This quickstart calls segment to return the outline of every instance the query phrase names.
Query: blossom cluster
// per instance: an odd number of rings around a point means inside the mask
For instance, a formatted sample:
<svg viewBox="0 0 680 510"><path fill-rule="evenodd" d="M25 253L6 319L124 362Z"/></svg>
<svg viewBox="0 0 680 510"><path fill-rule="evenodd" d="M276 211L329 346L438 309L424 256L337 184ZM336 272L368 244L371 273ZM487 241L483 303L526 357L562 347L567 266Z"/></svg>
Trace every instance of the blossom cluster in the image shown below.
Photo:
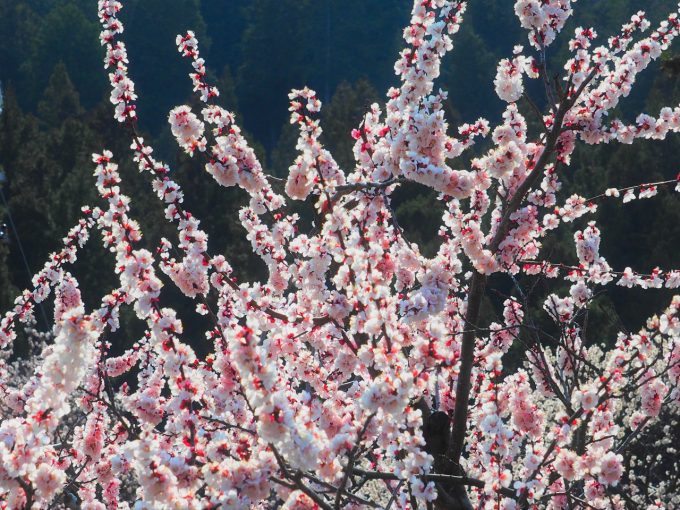
<svg viewBox="0 0 680 510"><path fill-rule="evenodd" d="M601 290L611 284L650 290L680 286L679 269L611 268L602 252L603 233L594 220L599 199L649 198L678 179L604 191L592 197L564 196L561 175L578 143L630 142L639 137L662 139L680 130L678 109L663 109L659 119L640 115L635 125L604 121L640 74L680 32L677 14L671 14L650 37L635 40L650 24L640 12L603 46L595 47L596 31L579 27L570 42L563 89L546 76L545 49L564 27L575 3L568 0L517 0L513 7L531 42L499 63L494 86L505 107L497 126L482 118L451 129L443 113L447 94L434 88L444 59L462 22L467 3L461 0L416 0L395 69L400 85L388 91L385 105L373 104L353 132L355 168L342 168L322 143L321 102L310 88L290 92L290 122L298 128L297 155L279 193L231 114L216 103L220 93L209 81L194 32L177 36L178 51L193 64L190 78L202 104L200 112L185 104L172 109L167 120L181 150L198 159L219 186L239 186L251 200L238 214L254 252L270 273L264 281L239 282L227 257L211 253L208 234L183 200L186 192L137 131L136 98L120 19L121 1L98 0L114 116L130 131L132 156L177 231L177 240L162 239L159 246L147 247L111 152L94 155L96 187L105 207L84 207L84 216L0 323L0 508L49 508L61 504L89 509L178 509L229 508L352 509L392 506L411 510L433 504L488 509L672 508L679 478L660 480L629 468L640 460L631 450L663 418L680 410L680 297L636 332L622 331L614 339L592 338L587 319ZM444 207L438 252L428 259L400 228L392 207L392 193L406 181L434 189ZM104 295L98 308L87 310L74 276L65 270L95 228L115 260L116 288ZM12 378L18 362L11 355L22 325L32 325L34 307L54 295L54 322L50 342L40 348L25 379ZM190 338L177 311L161 305L165 285L176 286L210 322L203 339ZM522 79L546 79L547 107L534 134L520 98L528 96ZM121 328L121 310L129 306L145 331L128 349L114 354L108 334ZM543 244L558 227L573 229L572 261L550 262ZM486 325L482 307L485 289L501 281L498 320ZM312 231L304 231L287 201L311 201L317 217ZM191 346L203 341L211 353L200 357ZM545 297L534 293L541 279L550 289ZM670 446L657 443L655 450L668 457ZM486 145L471 155L474 143Z"/></svg>

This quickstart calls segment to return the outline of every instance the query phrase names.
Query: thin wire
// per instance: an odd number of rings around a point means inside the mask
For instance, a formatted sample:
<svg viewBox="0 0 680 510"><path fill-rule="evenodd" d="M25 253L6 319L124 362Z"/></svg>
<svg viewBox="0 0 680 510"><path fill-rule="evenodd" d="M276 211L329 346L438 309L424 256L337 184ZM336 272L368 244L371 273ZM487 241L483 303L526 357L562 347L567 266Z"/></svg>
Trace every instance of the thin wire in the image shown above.
<svg viewBox="0 0 680 510"><path fill-rule="evenodd" d="M33 273L30 268L20 237L12 216L10 208L3 191L3 186L0 186L0 197L5 208L12 232L14 233L25 268L28 274L29 282L31 282L33 277ZM42 316L48 332L51 328L45 310L41 302L38 305L41 311Z"/></svg>

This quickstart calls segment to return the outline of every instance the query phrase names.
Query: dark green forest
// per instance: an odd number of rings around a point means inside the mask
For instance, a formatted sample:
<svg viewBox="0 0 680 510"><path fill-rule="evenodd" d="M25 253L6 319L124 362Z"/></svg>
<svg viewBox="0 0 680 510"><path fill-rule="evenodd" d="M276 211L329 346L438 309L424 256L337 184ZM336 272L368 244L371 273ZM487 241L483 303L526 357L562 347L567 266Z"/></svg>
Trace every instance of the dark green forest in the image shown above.
<svg viewBox="0 0 680 510"><path fill-rule="evenodd" d="M122 15L132 74L139 96L140 126L162 159L170 163L186 192L187 205L201 220L210 236L211 251L226 253L243 279L257 279L265 269L252 255L236 213L246 199L241 190L218 188L197 161L180 154L167 126L167 112L176 105L194 102L188 64L176 52L175 34L195 30L213 80L222 92L218 102L234 112L271 173L282 176L294 158L295 134L287 121L289 89L307 85L317 90L325 103L322 115L325 142L345 169L352 165L350 132L373 101L381 102L388 87L396 83L392 65L401 47L401 28L407 24L412 1L403 0L173 0L127 0ZM4 99L0 125L0 163L5 180L0 185L9 207L0 203L0 224L6 224L0 244L0 309L7 310L19 290L30 285L30 273L38 270L79 216L81 204L98 205L90 153L110 148L122 169L124 192L133 197L133 215L140 221L149 246L156 246L162 236L172 236L174 228L163 220L162 204L150 199L150 187L130 159L128 134L113 120L94 0L0 0L0 80ZM492 89L496 62L527 41L508 0L471 1L462 31L455 37L453 53L447 56L439 86L449 92L448 114L451 126L485 117L496 124L504 107ZM596 217L603 232L603 253L613 268L648 272L655 267L676 268L680 243L680 196L664 191L656 199L627 204L603 203ZM667 141L593 147L580 146L570 167L563 172L562 199L582 190L583 194L675 177L680 167L680 137L672 134ZM559 73L568 54L567 41L575 26L595 26L602 40L615 33L643 4L654 24L675 7L675 0L582 0L575 5L576 15L548 56L550 72ZM639 292L614 287L601 297L599 317L589 331L589 340L601 342L621 325L633 329L669 302L668 291ZM415 186L405 186L395 195L397 216L408 237L430 255L436 250L441 214L434 194ZM676 46L667 60L651 67L636 83L635 93L622 103L620 114L630 120L643 111L657 112L660 105L677 105L680 101L680 81L672 54L680 54ZM73 271L81 282L86 303L91 307L114 286L113 258L93 238ZM558 232L545 251L553 260L575 261L564 233ZM168 287L164 299L180 310L194 306ZM529 91L539 106L543 104L543 88L534 83ZM494 295L488 295L487 313L494 314ZM130 325L124 332L132 343L137 330ZM189 323L188 333L199 332L202 325ZM528 104L522 105L528 118L533 118Z"/></svg>

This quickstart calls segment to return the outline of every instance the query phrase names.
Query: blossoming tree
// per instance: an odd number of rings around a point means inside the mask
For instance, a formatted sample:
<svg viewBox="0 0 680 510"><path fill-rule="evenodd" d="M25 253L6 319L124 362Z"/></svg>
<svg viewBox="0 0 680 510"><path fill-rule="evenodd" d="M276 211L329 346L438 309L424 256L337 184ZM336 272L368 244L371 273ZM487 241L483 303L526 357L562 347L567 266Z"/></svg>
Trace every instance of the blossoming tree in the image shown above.
<svg viewBox="0 0 680 510"><path fill-rule="evenodd" d="M573 233L577 266L549 260L541 246L556 228L593 214L601 200L640 200L677 185L675 180L593 192L593 197L561 196L560 177L578 143L632 143L639 138L661 139L680 130L680 108L666 108L628 123L609 116L631 89L638 74L663 53L680 31L677 11L646 36L650 23L642 12L600 44L593 28L577 28L561 80L547 75L546 52L572 14L571 0L517 0L513 7L529 39L498 65L494 88L506 105L501 122L493 128L483 119L451 129L443 116L444 92L433 90L440 64L462 22L465 0L416 0L395 69L401 84L389 90L385 106L373 105L353 132L356 167L341 169L320 141L319 100L309 88L290 93L290 121L299 128L298 154L285 181L266 175L231 114L218 106L193 32L177 37L178 50L194 66L190 76L204 106L199 113L183 105L171 110L168 121L181 149L200 159L219 186L240 186L252 198L239 214L253 250L268 266L268 280L257 283L238 282L226 257L211 252L199 220L184 205L182 187L137 132L136 103L117 0L98 0L115 117L130 133L132 154L177 230L177 238L146 247L110 151L93 156L101 206L82 208L82 217L0 323L0 508L164 509L235 508L639 509L678 508L678 472L667 456L662 476L645 469L645 454L672 455L672 445L657 440L641 453L634 445L660 425L677 423L680 388L680 296L637 333L624 332L591 346L583 340L583 323L599 288L610 284L649 289L680 286L679 270L611 268L599 252L601 232L592 220ZM435 258L426 258L404 236L390 207L392 192L408 180L436 190L445 208L440 230L443 241ZM120 285L105 295L98 307L86 308L69 267L94 230L113 254ZM167 284L175 284L213 324L205 334L213 353L200 360L191 348L176 311L160 306L160 294ZM35 306L52 295L55 325L31 361L11 356L18 326L30 327ZM147 332L124 355L112 356L107 335L119 328L119 312L131 306ZM548 295L541 310L555 327L549 332L535 326L523 283L539 277L569 290ZM480 309L491 275L514 281L515 290L504 302L501 322L484 323ZM546 110L533 106L538 128L532 134L519 107L527 79L544 81ZM312 231L302 231L288 201L311 200L320 218ZM514 371L504 367L504 356L513 344L523 346L524 364ZM463 154L484 137L491 140L464 169ZM33 372L20 377L27 363Z"/></svg>

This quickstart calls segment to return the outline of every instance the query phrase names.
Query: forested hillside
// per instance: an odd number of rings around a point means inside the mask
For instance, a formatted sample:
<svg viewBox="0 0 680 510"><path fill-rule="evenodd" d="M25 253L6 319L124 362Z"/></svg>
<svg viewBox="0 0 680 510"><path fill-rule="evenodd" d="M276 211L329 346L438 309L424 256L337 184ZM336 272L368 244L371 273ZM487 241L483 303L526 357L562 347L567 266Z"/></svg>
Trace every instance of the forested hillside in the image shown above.
<svg viewBox="0 0 680 510"><path fill-rule="evenodd" d="M164 159L172 165L187 193L187 201L209 231L212 251L228 253L243 278L256 278L264 268L253 258L236 214L246 197L238 189L217 189L198 163L178 153L166 122L168 109L192 100L188 68L175 49L175 35L190 28L198 34L212 79L220 85L222 105L236 113L273 175L284 175L294 157L296 136L287 122L288 90L309 84L326 101L322 114L325 141L342 165L352 165L350 132L373 101L382 102L388 86L395 84L393 62L401 46L401 27L407 23L411 2L402 0L176 0L170 3L159 0L127 0L124 13L125 35L132 62L131 71L139 90L141 127ZM29 285L29 270L36 271L77 218L81 205L97 203L90 154L108 147L119 157L126 187L151 247L173 227L162 221L162 207L145 199L147 184L127 158L128 137L111 118L95 3L91 0L0 0L0 79L5 97L0 126L0 162L7 180L1 186L10 211L0 204L0 222L9 225L0 244L0 308L6 309L18 290ZM485 117L496 122L503 108L492 87L497 61L511 54L514 45L526 42L507 0L472 2L454 51L446 60L440 86L450 92L448 109L451 126ZM669 193L659 200L630 204L622 210L603 204L597 218L604 234L603 253L612 266L648 272L656 266L676 267L680 229L680 199ZM680 139L671 136L668 141L577 150L576 163L565 177L564 198L579 189L630 185L674 177L680 167ZM578 2L571 28L596 24L602 40L614 33L643 5L654 22L674 6L674 0L592 0ZM397 195L397 215L408 236L429 254L436 248L439 213L435 195L414 185L404 187ZM668 62L645 72L623 108L628 112L656 111L661 103L680 103L680 81ZM622 323L631 329L669 300L662 290L640 300L635 292L622 288L609 295L623 315L613 318L605 304L591 339ZM77 270L87 304L92 305L114 285L114 274L96 269L114 260L93 242ZM565 59L567 37L547 57L553 73ZM529 92L539 106L545 101L542 88L536 82ZM522 104L528 119L537 119L529 104ZM182 309L182 296L170 296L174 307ZM553 253L565 256L563 245L555 242ZM486 313L494 314L494 301L490 296Z"/></svg>

